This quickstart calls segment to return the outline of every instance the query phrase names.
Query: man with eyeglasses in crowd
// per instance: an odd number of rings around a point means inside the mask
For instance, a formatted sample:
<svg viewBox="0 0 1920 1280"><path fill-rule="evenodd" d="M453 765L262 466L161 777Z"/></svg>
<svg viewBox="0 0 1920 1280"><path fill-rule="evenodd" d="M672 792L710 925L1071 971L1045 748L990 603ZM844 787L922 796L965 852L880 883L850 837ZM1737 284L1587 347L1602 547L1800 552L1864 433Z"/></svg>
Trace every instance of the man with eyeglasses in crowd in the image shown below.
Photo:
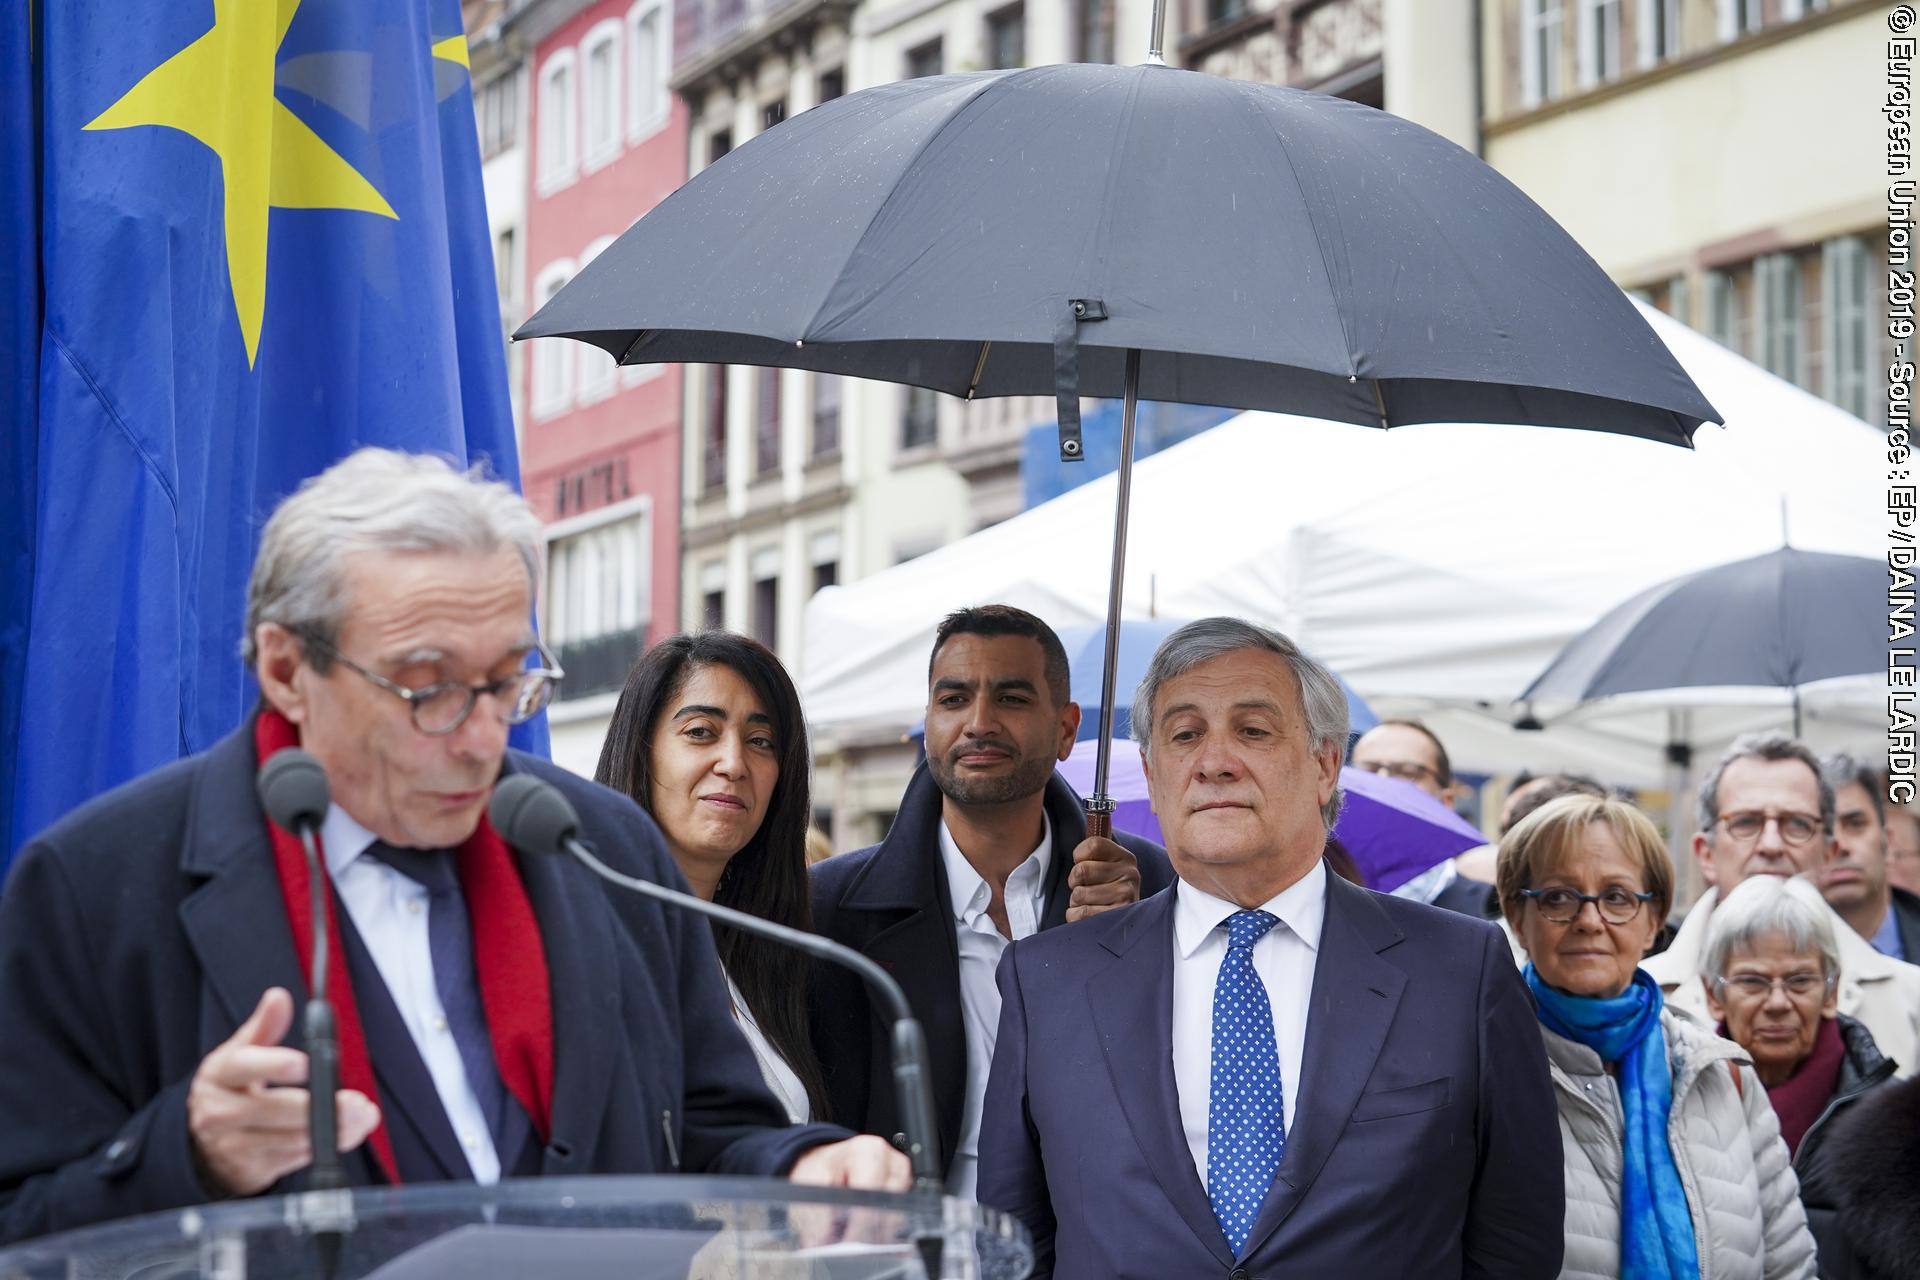
<svg viewBox="0 0 1920 1280"><path fill-rule="evenodd" d="M1649 958L1641 966L1666 989L1671 1006L1711 1023L1700 967L1710 919L1717 902L1747 878L1758 875L1815 877L1836 855L1834 790L1822 773L1819 760L1803 743L1782 734L1755 734L1736 740L1704 779L1699 792L1699 828L1692 846L1708 889L1690 910L1667 950ZM1908 1075L1920 1064L1920 968L1880 955L1836 914L1830 919L1839 946L1838 1010L1866 1025L1880 1049Z"/></svg>
<svg viewBox="0 0 1920 1280"><path fill-rule="evenodd" d="M706 924L605 886L572 860L508 847L484 816L502 773L529 773L558 787L580 812L580 837L624 873L685 887L655 825L631 800L507 747L508 726L539 712L560 673L531 633L540 525L518 494L432 458L366 449L309 481L268 520L249 585L244 654L262 696L251 721L213 747L86 803L23 847L0 903L0 1242L216 1199L300 1190L309 1167L307 1057L296 1027L314 926L301 844L269 824L254 790L258 767L283 748L303 748L326 770L332 802L318 836L331 887L329 992L339 1023L338 1137L347 1181L361 1185L608 1173L789 1174L797 1181L904 1190L906 1160L883 1141L829 1126L788 1126L735 1023Z"/></svg>
<svg viewBox="0 0 1920 1280"><path fill-rule="evenodd" d="M1424 723L1409 719L1384 719L1354 742L1348 763L1353 768L1392 777L1425 791L1450 810L1457 790L1448 755L1439 738ZM1495 889L1491 883L1463 875L1451 857L1393 890L1393 895L1489 920L1498 915Z"/></svg>

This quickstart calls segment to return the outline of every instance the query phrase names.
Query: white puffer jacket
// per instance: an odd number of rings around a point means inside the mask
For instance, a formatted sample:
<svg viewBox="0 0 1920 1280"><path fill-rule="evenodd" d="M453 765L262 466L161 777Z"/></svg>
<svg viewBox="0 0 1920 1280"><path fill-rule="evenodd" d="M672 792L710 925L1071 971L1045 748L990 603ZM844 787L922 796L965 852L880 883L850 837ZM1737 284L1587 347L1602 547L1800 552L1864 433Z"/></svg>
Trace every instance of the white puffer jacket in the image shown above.
<svg viewBox="0 0 1920 1280"><path fill-rule="evenodd" d="M1774 1112L1744 1050L1670 1008L1661 1015L1674 1082L1669 1138L1693 1220L1702 1280L1810 1280L1815 1274L1815 1248L1798 1195L1797 1181ZM1566 1173L1566 1244L1562 1280L1613 1280L1620 1275L1623 1104L1617 1084L1593 1050L1541 1028L1557 1097ZM1737 1063L1741 1081L1737 1087L1729 1063Z"/></svg>

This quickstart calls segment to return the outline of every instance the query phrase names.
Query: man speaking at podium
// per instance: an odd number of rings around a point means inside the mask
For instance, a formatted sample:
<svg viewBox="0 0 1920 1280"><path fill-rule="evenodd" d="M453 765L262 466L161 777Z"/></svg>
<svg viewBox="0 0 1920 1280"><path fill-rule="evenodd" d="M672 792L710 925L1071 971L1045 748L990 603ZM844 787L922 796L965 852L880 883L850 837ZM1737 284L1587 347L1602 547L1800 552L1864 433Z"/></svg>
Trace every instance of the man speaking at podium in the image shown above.
<svg viewBox="0 0 1920 1280"><path fill-rule="evenodd" d="M507 728L543 707L555 678L531 631L539 523L518 495L430 458L364 449L308 483L268 521L249 587L245 652L263 693L257 716L209 751L158 770L79 808L22 848L0 907L0 1243L207 1200L299 1189L309 1162L307 1072L294 1005L304 992L313 925L301 842L269 825L254 791L257 770L276 750L298 745L324 766L333 801L318 835L332 890L329 984L340 1044L339 1139L347 1181L357 1185L553 1175L713 1172L904 1190L907 1162L881 1140L826 1126L787 1127L735 1025L707 925L631 894L612 894L571 859L508 847L484 816L502 772L529 772L560 787L581 815L581 834L604 861L631 876L680 883L655 826L630 800L507 748Z"/></svg>

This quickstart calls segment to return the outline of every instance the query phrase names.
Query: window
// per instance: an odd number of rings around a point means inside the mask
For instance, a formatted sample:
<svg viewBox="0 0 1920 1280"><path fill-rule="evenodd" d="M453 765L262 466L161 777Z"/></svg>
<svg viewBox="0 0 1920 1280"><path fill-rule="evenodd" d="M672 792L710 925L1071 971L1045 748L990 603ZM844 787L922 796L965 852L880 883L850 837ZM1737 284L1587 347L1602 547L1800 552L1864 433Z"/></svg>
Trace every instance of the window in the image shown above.
<svg viewBox="0 0 1920 1280"><path fill-rule="evenodd" d="M1618 78L1621 71L1620 0L1579 0L1580 23L1578 46L1581 85L1587 87Z"/></svg>
<svg viewBox="0 0 1920 1280"><path fill-rule="evenodd" d="M630 141L637 142L657 132L670 117L669 75L670 71L671 39L665 5L658 0L644 0L630 11L627 20L628 82L628 111L627 126Z"/></svg>
<svg viewBox="0 0 1920 1280"><path fill-rule="evenodd" d="M489 158L512 146L517 139L521 88L521 72L515 71L494 78L479 88L477 99L477 121L483 158Z"/></svg>
<svg viewBox="0 0 1920 1280"><path fill-rule="evenodd" d="M837 68L820 73L817 86L817 103L823 103L844 95L846 91L845 72L843 68Z"/></svg>
<svg viewBox="0 0 1920 1280"><path fill-rule="evenodd" d="M775 367L760 367L756 372L755 475L766 475L777 471L780 465L781 389L782 370Z"/></svg>
<svg viewBox="0 0 1920 1280"><path fill-rule="evenodd" d="M570 406L572 395L572 372L574 363L573 340L561 338L533 339L534 350L532 356L534 370L533 404L535 415L544 417L563 412ZM541 273L535 285L535 307L543 306L554 297L573 275L573 262L565 260L548 265Z"/></svg>
<svg viewBox="0 0 1920 1280"><path fill-rule="evenodd" d="M1872 324L1873 303L1871 298L1872 262L1865 242L1851 236L1828 241L1822 248L1826 367L1822 395L1858 417L1869 418L1875 408L1871 391L1875 342Z"/></svg>
<svg viewBox="0 0 1920 1280"><path fill-rule="evenodd" d="M944 67L942 39L937 38L906 51L906 70L903 78L910 79L941 75Z"/></svg>
<svg viewBox="0 0 1920 1280"><path fill-rule="evenodd" d="M573 73L574 51L564 48L549 58L542 71L539 102L538 165L541 187L551 189L570 181L577 173L577 114Z"/></svg>
<svg viewBox="0 0 1920 1280"><path fill-rule="evenodd" d="M778 609L778 576L768 576L756 579L753 585L751 635L770 650L777 650Z"/></svg>
<svg viewBox="0 0 1920 1280"><path fill-rule="evenodd" d="M1113 61L1113 27L1114 19L1113 0L1074 0L1076 24L1076 47L1079 61L1090 63L1109 63Z"/></svg>
<svg viewBox="0 0 1920 1280"><path fill-rule="evenodd" d="M719 630L725 627L725 594L723 589L717 588L702 594L702 628L708 630Z"/></svg>
<svg viewBox="0 0 1920 1280"><path fill-rule="evenodd" d="M1680 30L1679 21L1681 0L1640 0L1636 25L1640 66L1650 67L1661 61L1677 57L1680 51Z"/></svg>
<svg viewBox="0 0 1920 1280"><path fill-rule="evenodd" d="M905 387L901 449L905 450L932 444L937 436L937 401L935 392L916 386Z"/></svg>
<svg viewBox="0 0 1920 1280"><path fill-rule="evenodd" d="M619 68L619 23L609 20L594 26L582 44L584 133L584 166L590 170L604 165L617 155L620 147L619 117L620 91Z"/></svg>
<svg viewBox="0 0 1920 1280"><path fill-rule="evenodd" d="M512 297L512 285L516 271L515 248L515 234L512 227L501 229L495 237L494 262L498 296L505 305Z"/></svg>
<svg viewBox="0 0 1920 1280"><path fill-rule="evenodd" d="M723 158L732 149L731 132L723 129L712 134L709 139L707 163L711 164Z"/></svg>
<svg viewBox="0 0 1920 1280"><path fill-rule="evenodd" d="M1760 364L1778 376L1797 383L1806 381L1802 361L1804 353L1800 332L1802 309L1798 264L1792 254L1776 253L1757 258L1754 264L1755 314L1757 327L1756 353Z"/></svg>
<svg viewBox="0 0 1920 1280"><path fill-rule="evenodd" d="M785 120L787 108L785 99L781 98L765 105L761 112L761 122L762 130L770 130Z"/></svg>
<svg viewBox="0 0 1920 1280"><path fill-rule="evenodd" d="M1017 3L998 10L988 15L986 37L988 66L993 69L1012 69L1025 66L1025 19L1024 4Z"/></svg>
<svg viewBox="0 0 1920 1280"><path fill-rule="evenodd" d="M1743 353L1741 329L1740 299L1732 274L1724 269L1706 272L1706 301L1705 332L1716 341L1736 352Z"/></svg>
<svg viewBox="0 0 1920 1280"><path fill-rule="evenodd" d="M1729 40L1759 30L1763 24L1762 0L1718 0L1719 10L1719 34L1722 39Z"/></svg>
<svg viewBox="0 0 1920 1280"><path fill-rule="evenodd" d="M1208 29L1218 28L1236 21L1246 14L1245 0L1207 0L1207 9Z"/></svg>
<svg viewBox="0 0 1920 1280"><path fill-rule="evenodd" d="M813 401L811 454L815 459L838 454L840 446L842 379L836 375L820 373L812 375Z"/></svg>
<svg viewBox="0 0 1920 1280"><path fill-rule="evenodd" d="M828 561L814 566L813 571L812 589L814 593L837 584L838 578L838 561Z"/></svg>
<svg viewBox="0 0 1920 1280"><path fill-rule="evenodd" d="M620 689L634 660L644 651L650 617L652 536L650 507L644 498L595 513L583 522L567 521L550 529L548 537L548 601L545 636L568 675L561 687L562 697L578 697Z"/></svg>
<svg viewBox="0 0 1920 1280"><path fill-rule="evenodd" d="M591 344L575 342L573 346L578 352L580 364L577 377L577 399L580 404L592 403L613 394L618 366L614 359L607 351ZM582 271L614 240L612 236L605 236L591 243L582 254L577 267Z"/></svg>
<svg viewBox="0 0 1920 1280"><path fill-rule="evenodd" d="M726 481L727 449L726 432L728 365L708 365L706 369L706 402L703 429L702 488L710 492L724 488Z"/></svg>
<svg viewBox="0 0 1920 1280"><path fill-rule="evenodd" d="M1528 107L1537 106L1559 96L1559 63L1562 15L1560 0L1524 0L1522 58L1523 102Z"/></svg>

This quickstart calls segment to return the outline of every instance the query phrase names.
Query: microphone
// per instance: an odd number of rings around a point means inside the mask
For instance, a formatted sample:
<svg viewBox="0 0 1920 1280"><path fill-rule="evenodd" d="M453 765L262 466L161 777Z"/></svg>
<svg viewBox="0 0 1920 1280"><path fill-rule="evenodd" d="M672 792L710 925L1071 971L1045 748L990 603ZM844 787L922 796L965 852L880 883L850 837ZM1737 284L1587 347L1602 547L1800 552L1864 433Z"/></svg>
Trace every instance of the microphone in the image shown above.
<svg viewBox="0 0 1920 1280"><path fill-rule="evenodd" d="M572 805L556 786L526 773L504 776L496 786L487 811L495 830L511 845L528 851L568 853L601 878L673 907L694 911L740 930L761 936L851 969L865 980L891 1014L894 1080L916 1191L940 1195L944 1188L933 1150L934 1110L926 1064L925 1036L896 980L871 959L838 942L703 900L696 896L622 874L605 865L577 838L579 819Z"/></svg>
<svg viewBox="0 0 1920 1280"><path fill-rule="evenodd" d="M328 941L325 877L314 838L330 805L330 788L323 768L312 754L292 747L273 754L259 770L255 790L263 809L276 826L300 838L305 852L310 884L312 941L309 976L310 997L306 1005L304 1034L309 1063L311 1165L308 1186L313 1191L337 1190L347 1186L337 1147L336 1091L338 1080L338 1050L334 1012L327 997Z"/></svg>

